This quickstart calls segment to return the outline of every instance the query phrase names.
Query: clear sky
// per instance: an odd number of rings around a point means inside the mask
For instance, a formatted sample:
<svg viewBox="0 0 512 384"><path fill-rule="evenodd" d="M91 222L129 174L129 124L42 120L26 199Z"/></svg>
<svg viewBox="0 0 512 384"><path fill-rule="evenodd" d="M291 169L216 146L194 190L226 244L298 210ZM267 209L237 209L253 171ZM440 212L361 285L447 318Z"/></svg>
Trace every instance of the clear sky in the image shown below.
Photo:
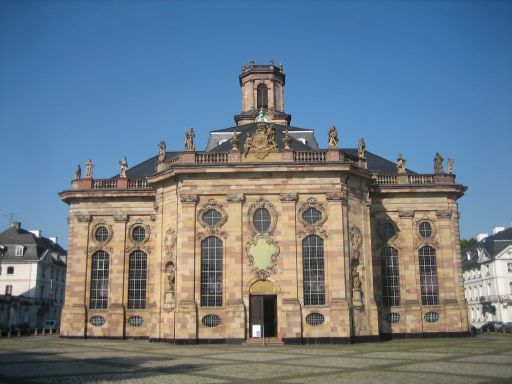
<svg viewBox="0 0 512 384"><path fill-rule="evenodd" d="M234 126L233 116L241 111L241 93L238 81L241 65L253 58L256 63L266 64L272 58L283 64L286 75L285 112L292 114L292 126L316 129L317 141L326 148L327 130L334 122L341 134L341 147L356 147L359 138L365 137L368 150L394 161L399 152L403 152L409 168L421 173L432 173L434 153L438 151L446 158L454 158L457 181L470 187L460 202L462 238L489 231L494 226L511 226L512 209L512 1L91 1L0 1L0 231L8 227L10 212L28 229L42 228L44 236L58 236L61 243L67 245L67 208L56 193L69 187L75 166L92 158L96 178L106 178L118 173L118 162L125 154L131 166L157 154L159 140L166 140L168 150L183 150L184 133L190 126L196 130L196 146L204 149L209 131Z"/></svg>

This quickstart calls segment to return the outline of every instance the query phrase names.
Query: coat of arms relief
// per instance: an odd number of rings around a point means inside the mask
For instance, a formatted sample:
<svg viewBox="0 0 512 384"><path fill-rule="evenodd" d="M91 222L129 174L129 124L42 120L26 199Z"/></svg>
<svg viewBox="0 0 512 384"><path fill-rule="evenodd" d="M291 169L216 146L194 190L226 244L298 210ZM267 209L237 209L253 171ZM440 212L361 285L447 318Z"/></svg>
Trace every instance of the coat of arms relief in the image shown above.
<svg viewBox="0 0 512 384"><path fill-rule="evenodd" d="M253 153L257 159L262 160L269 155L269 153L277 151L277 145L275 141L275 137L276 129L274 124L267 124L264 122L258 122L256 131L254 135L248 134L245 141L244 148L244 157L247 158L248 154Z"/></svg>

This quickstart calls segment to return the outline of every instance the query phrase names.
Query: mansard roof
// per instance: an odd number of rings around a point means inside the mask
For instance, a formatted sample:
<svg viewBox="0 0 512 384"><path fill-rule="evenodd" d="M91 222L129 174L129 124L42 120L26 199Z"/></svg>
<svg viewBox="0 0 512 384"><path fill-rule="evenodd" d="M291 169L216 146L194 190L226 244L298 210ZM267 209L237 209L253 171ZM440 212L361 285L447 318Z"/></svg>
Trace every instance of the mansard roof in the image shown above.
<svg viewBox="0 0 512 384"><path fill-rule="evenodd" d="M17 228L13 226L6 230L0 233L0 243L5 249L2 257L2 261L39 261L44 256L47 251L61 255L67 255L67 251L63 249L60 245L43 236L37 236L26 230L21 228ZM15 256L15 250L17 245L21 245L25 247L23 256ZM62 261L53 259L58 264L66 265Z"/></svg>
<svg viewBox="0 0 512 384"><path fill-rule="evenodd" d="M469 248L462 250L461 254L462 262L462 266L464 271L478 267L479 251L480 250L490 256L488 261L494 261L497 255L498 255L506 248L512 244L512 227L487 237ZM468 252L470 254L470 258L468 261Z"/></svg>

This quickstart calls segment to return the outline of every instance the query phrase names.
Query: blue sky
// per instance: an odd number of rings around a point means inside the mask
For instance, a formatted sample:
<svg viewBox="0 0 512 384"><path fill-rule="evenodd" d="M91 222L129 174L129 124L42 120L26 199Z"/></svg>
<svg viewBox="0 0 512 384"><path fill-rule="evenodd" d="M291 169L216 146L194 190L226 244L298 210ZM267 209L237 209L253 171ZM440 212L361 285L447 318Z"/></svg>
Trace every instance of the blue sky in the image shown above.
<svg viewBox="0 0 512 384"><path fill-rule="evenodd" d="M403 152L409 168L421 173L432 173L434 152L454 159L457 181L470 187L460 202L462 238L489 231L494 226L511 226L512 214L512 1L58 1L0 1L0 139L1 147L0 229L7 228L11 211L26 229L41 228L45 236L56 236L67 245L67 208L56 193L68 188L76 165L93 158L95 178L110 177L118 172L117 162L126 154L130 166L157 154L159 140L166 140L168 150L182 150L185 129L195 127L197 147L204 148L210 130L234 126L233 116L241 111L241 95L238 79L242 62L268 63L271 58L283 64L287 79L285 90L285 112L292 114L292 125L316 129L317 139L325 148L328 128L334 123L339 128L342 147L356 147L359 138L365 137L368 150L395 161L398 152Z"/></svg>

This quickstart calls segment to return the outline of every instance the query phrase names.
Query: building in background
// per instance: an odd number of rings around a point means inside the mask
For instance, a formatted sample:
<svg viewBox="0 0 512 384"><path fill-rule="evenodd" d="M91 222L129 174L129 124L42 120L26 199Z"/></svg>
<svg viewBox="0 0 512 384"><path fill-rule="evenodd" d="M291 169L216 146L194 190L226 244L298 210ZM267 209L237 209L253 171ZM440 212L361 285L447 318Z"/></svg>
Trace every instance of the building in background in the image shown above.
<svg viewBox="0 0 512 384"><path fill-rule="evenodd" d="M512 228L495 227L491 236L482 233L477 236L478 243L469 248L462 251L462 261L465 295L468 306L469 319L472 324L478 327L487 321L495 321L512 322Z"/></svg>
<svg viewBox="0 0 512 384"><path fill-rule="evenodd" d="M64 298L66 275L66 261L67 253L57 242L57 238L44 238L39 230L28 231L22 228L20 222L13 222L10 228L0 233L0 328L27 326L31 328L43 327L46 320L56 320L59 325Z"/></svg>
<svg viewBox="0 0 512 384"><path fill-rule="evenodd" d="M467 334L468 326L460 260L458 200L467 188L455 182L451 160L445 172L441 155L435 154L433 173L418 174L406 168L405 158L400 154L395 163L366 150L364 138L353 148L340 149L337 128L329 128L326 149L320 149L314 130L290 126L291 116L284 111L283 91L285 76L282 66L251 64L243 67L239 79L242 90L242 112L235 116L235 127L212 131L205 151L196 151L193 128L186 131L184 151L168 152L162 140L158 154L129 169L126 158L119 162L120 174L114 178L94 179L92 161L87 161L84 178L78 166L71 188L59 194L69 206L69 264L65 305L62 318L61 337L139 337L176 342L252 342L263 337L286 343L317 342L343 342L391 337Z"/></svg>

